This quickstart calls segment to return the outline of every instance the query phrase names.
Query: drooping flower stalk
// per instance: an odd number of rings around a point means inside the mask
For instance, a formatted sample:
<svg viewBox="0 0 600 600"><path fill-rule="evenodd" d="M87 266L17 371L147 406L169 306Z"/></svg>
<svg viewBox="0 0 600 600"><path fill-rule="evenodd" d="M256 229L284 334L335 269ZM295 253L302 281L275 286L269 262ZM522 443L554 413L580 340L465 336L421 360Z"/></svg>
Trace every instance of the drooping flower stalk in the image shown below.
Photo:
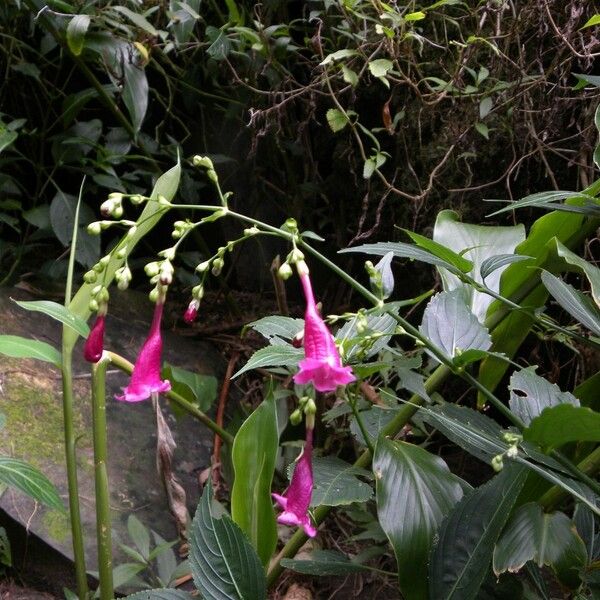
<svg viewBox="0 0 600 600"><path fill-rule="evenodd" d="M332 335L318 312L312 289L308 267L304 261L298 261L297 267L300 279L302 284L306 302L304 336L305 357L299 364L300 370L294 377L294 383L305 384L312 382L316 390L323 392L335 390L338 385L345 385L356 380L350 367L342 367L340 355Z"/></svg>
<svg viewBox="0 0 600 600"><path fill-rule="evenodd" d="M308 511L312 497L313 483L312 458L314 417L310 426L307 418L306 439L303 451L297 460L290 485L284 495L271 494L284 511L278 516L277 521L282 524L302 527L307 536L316 537L317 531L312 523Z"/></svg>
<svg viewBox="0 0 600 600"><path fill-rule="evenodd" d="M164 298L159 298L156 304L154 315L149 334L136 360L130 382L121 396L116 396L117 400L129 402L137 402L149 398L153 392L162 393L171 390L171 383L167 380L161 380L160 376L162 345L162 341L160 329L164 302Z"/></svg>

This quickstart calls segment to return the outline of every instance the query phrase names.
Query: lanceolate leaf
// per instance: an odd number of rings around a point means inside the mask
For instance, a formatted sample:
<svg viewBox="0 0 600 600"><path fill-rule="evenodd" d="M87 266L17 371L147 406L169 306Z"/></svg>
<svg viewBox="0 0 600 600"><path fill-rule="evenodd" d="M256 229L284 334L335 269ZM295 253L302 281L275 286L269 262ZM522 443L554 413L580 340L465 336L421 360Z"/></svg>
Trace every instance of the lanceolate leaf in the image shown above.
<svg viewBox="0 0 600 600"><path fill-rule="evenodd" d="M406 230L406 232L416 244L454 266L463 273L469 273L473 268L473 263L449 248L436 241L410 231Z"/></svg>
<svg viewBox="0 0 600 600"><path fill-rule="evenodd" d="M63 512L65 508L54 485L41 472L24 461L7 457L0 457L0 482L13 486L45 505Z"/></svg>
<svg viewBox="0 0 600 600"><path fill-rule="evenodd" d="M551 449L569 442L580 441L587 441L600 442L600 414L588 408L566 404L563 404L544 409L541 414L532 420L528 427L523 432L524 439L535 443L546 449Z"/></svg>
<svg viewBox="0 0 600 600"><path fill-rule="evenodd" d="M89 15L75 15L69 22L66 33L66 37L69 48L74 55L80 55L84 45L85 35L89 27L91 19Z"/></svg>
<svg viewBox="0 0 600 600"><path fill-rule="evenodd" d="M84 320L70 312L65 306L52 301L20 301L14 300L15 303L26 310L41 312L66 325L72 329L84 338L88 337L90 329Z"/></svg>
<svg viewBox="0 0 600 600"><path fill-rule="evenodd" d="M275 516L271 494L271 488L278 448L277 414L273 392L271 389L262 403L245 421L236 434L232 451L232 459L235 476L231 497L231 507L232 517L248 537L257 551L264 566L268 564L277 542L277 532Z"/></svg>
<svg viewBox="0 0 600 600"><path fill-rule="evenodd" d="M376 480L377 506L379 520L394 549L398 565L398 573L401 592L406 600L424 600L428 599L427 586L427 568L429 553L438 528L444 517L461 498L467 484L451 473L442 459L417 446L403 442L395 442L379 437L373 460L373 469Z"/></svg>
<svg viewBox="0 0 600 600"><path fill-rule="evenodd" d="M0 335L0 353L9 356L17 358L31 358L53 363L55 365L60 368L62 361L60 352L45 342L11 335Z"/></svg>
<svg viewBox="0 0 600 600"><path fill-rule="evenodd" d="M543 514L540 504L529 503L520 507L515 513L508 524L494 551L493 563L494 573L499 574L506 571L517 572L530 560L534 560L538 566L550 565L557 573L563 583L575 588L579 582L577 571L585 565L587 557L585 545L577 533L571 520L562 513Z"/></svg>
<svg viewBox="0 0 600 600"><path fill-rule="evenodd" d="M564 260L567 265L574 270L581 272L586 276L591 286L592 296L597 306L600 308L600 269L571 251L558 240L554 240L556 248L557 255Z"/></svg>
<svg viewBox="0 0 600 600"><path fill-rule="evenodd" d="M254 353L245 366L234 374L233 378L237 377L247 371L257 368L266 367L297 366L304 356L304 351L300 348L296 348L290 345L273 345L261 349Z"/></svg>
<svg viewBox="0 0 600 600"><path fill-rule="evenodd" d="M192 600L192 596L186 592L174 589L168 589L157 589L139 592L128 596L123 600Z"/></svg>
<svg viewBox="0 0 600 600"><path fill-rule="evenodd" d="M372 486L357 478L357 475L370 477L369 472L347 463L336 457L318 457L313 459L313 492L311 506L315 507L321 505L334 506L350 504L354 502L365 502L371 499L373 495Z"/></svg>
<svg viewBox="0 0 600 600"><path fill-rule="evenodd" d="M512 375L509 386L510 392L509 404L511 409L527 426L532 419L540 415L543 409L565 403L575 406L579 406L579 401L570 392L562 392L558 386L537 375L535 371L536 367L528 367L516 372Z"/></svg>
<svg viewBox="0 0 600 600"><path fill-rule="evenodd" d="M267 594L265 574L259 558L254 549L239 527L225 514L223 509L213 498L212 486L209 482L205 488L192 523L190 538L190 565L194 581L204 600L264 600Z"/></svg>
<svg viewBox="0 0 600 600"><path fill-rule="evenodd" d="M557 277L544 270L541 276L544 285L559 304L564 309L579 322L591 331L595 336L600 336L600 309L583 294Z"/></svg>
<svg viewBox="0 0 600 600"><path fill-rule="evenodd" d="M430 598L437 600L474 600L479 598L480 587L485 578L492 560L494 546L508 518L526 477L527 469L513 464L507 464L501 473L486 484L474 490L460 501L445 519L440 529L438 542L434 548L429 566Z"/></svg>
<svg viewBox="0 0 600 600"><path fill-rule="evenodd" d="M466 305L465 294L462 289L456 289L452 291L436 294L430 301L425 310L419 331L436 346L441 349L447 357L454 358L466 350L487 350L491 345L491 340L488 332Z"/></svg>
<svg viewBox="0 0 600 600"><path fill-rule="evenodd" d="M145 207L136 223L137 228L135 234L127 240L127 255L131 252L140 240L156 225L167 210L156 201L160 195L168 200L172 200L179 186L181 171L180 163L177 164L158 178L151 195L153 201L147 202ZM96 284L84 283L77 292L69 306L71 312L83 319L87 319L90 315L89 304L91 293ZM116 270L123 265L126 257L118 258L114 252L103 272L103 280L106 287L112 282ZM75 332L66 331L63 337L63 343L72 346L78 338Z"/></svg>
<svg viewBox="0 0 600 600"><path fill-rule="evenodd" d="M346 575L351 573L366 572L369 568L359 563L352 561L340 552L328 550L314 550L306 560L286 559L282 559L281 563L283 567L299 573L318 576L333 576Z"/></svg>

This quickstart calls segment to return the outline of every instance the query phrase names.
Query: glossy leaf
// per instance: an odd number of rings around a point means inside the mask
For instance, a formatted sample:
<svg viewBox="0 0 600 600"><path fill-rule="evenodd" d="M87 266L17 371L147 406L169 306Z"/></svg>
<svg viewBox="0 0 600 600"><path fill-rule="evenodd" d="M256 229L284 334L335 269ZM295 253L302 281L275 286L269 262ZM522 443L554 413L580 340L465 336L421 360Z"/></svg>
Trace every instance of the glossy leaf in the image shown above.
<svg viewBox="0 0 600 600"><path fill-rule="evenodd" d="M66 32L67 43L72 53L77 56L81 54L84 45L85 35L89 27L91 20L89 15L81 14L79 15L75 15L69 22Z"/></svg>
<svg viewBox="0 0 600 600"><path fill-rule="evenodd" d="M502 472L487 483L468 494L453 508L440 527L438 540L433 550L429 567L430 595L431 600L474 600L479 598L480 588L486 576L492 560L494 546L508 518L526 478L527 471L522 467L514 465L506 465Z"/></svg>
<svg viewBox="0 0 600 600"><path fill-rule="evenodd" d="M232 378L235 378L248 371L257 368L268 367L297 366L304 356L304 350L301 348L296 348L290 345L275 345L262 348L255 352L244 366L234 374Z"/></svg>
<svg viewBox="0 0 600 600"><path fill-rule="evenodd" d="M475 280L482 284L481 268L484 262L490 258L505 254L514 254L515 249L525 238L525 231L523 225L511 226L487 226L462 223L458 220L458 214L449 210L444 210L438 214L434 228L433 240L470 260L473 265L470 275ZM459 288L466 292L468 306L481 322L485 320L488 309L493 300L490 295L477 291L470 285L463 283L454 273L439 269L445 291L449 291ZM496 269L488 274L485 282L486 286L495 292L499 292L501 276L507 265Z"/></svg>
<svg viewBox="0 0 600 600"><path fill-rule="evenodd" d="M391 542L397 559L400 588L404 598L411 600L427 600L427 569L429 554L437 531L444 517L461 498L467 484L451 473L442 459L417 446L403 442L394 442L384 438L379 438L373 460L373 469L376 480L377 508L380 524Z"/></svg>
<svg viewBox="0 0 600 600"><path fill-rule="evenodd" d="M541 276L544 285L559 304L564 309L580 323L590 330L595 336L600 336L600 311L596 305L589 300L589 298L559 278L544 270Z"/></svg>
<svg viewBox="0 0 600 600"><path fill-rule="evenodd" d="M600 307L600 269L591 263L582 258L570 250L557 240L554 240L556 251L559 258L563 259L567 267L573 270L583 273L587 278L591 286L592 297L597 306Z"/></svg>
<svg viewBox="0 0 600 600"><path fill-rule="evenodd" d="M432 239L427 238L414 232L408 230L404 230L418 246L428 251L448 263L452 264L455 268L464 273L469 273L473 268L473 263L444 245Z"/></svg>
<svg viewBox="0 0 600 600"><path fill-rule="evenodd" d="M492 273L500 268L516 262L519 262L532 259L532 257L525 256L514 254L501 254L486 259L481 263L480 270L480 274L483 281Z"/></svg>
<svg viewBox="0 0 600 600"><path fill-rule="evenodd" d="M365 440L363 433L354 415L350 422L350 430L360 444L367 446L367 442L371 443L375 443L381 431L386 425L392 421L397 414L399 409L390 408L386 408L378 406L372 406L370 409L359 412L359 416L369 440Z"/></svg>
<svg viewBox="0 0 600 600"><path fill-rule="evenodd" d="M90 331L89 327L85 321L70 311L65 306L52 301L40 300L42 301L22 301L12 300L22 308L29 311L41 312L66 325L86 339Z"/></svg>
<svg viewBox="0 0 600 600"><path fill-rule="evenodd" d="M60 369L62 361L61 353L52 346L44 342L11 335L0 335L0 353L11 357L20 358L31 358L52 363Z"/></svg>
<svg viewBox="0 0 600 600"><path fill-rule="evenodd" d="M469 310L466 300L466 296L462 289L455 289L451 291L438 293L431 299L424 311L422 323L419 330L430 342L443 351L448 358L454 358L466 350L487 350L491 345L491 340L488 332L473 313Z"/></svg>
<svg viewBox="0 0 600 600"><path fill-rule="evenodd" d="M535 373L536 367L531 366L516 372L511 377L509 385L510 394L509 405L512 411L527 425L546 408L566 403L575 406L579 406L579 401L570 392L562 392L558 386L541 377Z"/></svg>
<svg viewBox="0 0 600 600"><path fill-rule="evenodd" d="M232 459L234 471L234 480L231 496L231 511L233 520L238 524L253 544L263 564L267 566L277 544L277 528L271 493L271 489L278 449L278 433L276 407L273 391L269 390L267 396L254 412L246 419L236 434L232 451Z"/></svg>
<svg viewBox="0 0 600 600"><path fill-rule="evenodd" d="M600 413L595 412L588 408L566 404L563 404L544 409L541 414L532 420L527 428L523 432L524 439L542 446L546 450L555 448L569 442L584 441L600 442Z"/></svg>
<svg viewBox="0 0 600 600"><path fill-rule="evenodd" d="M352 561L343 554L339 552L330 550L315 550L307 558L302 560L296 559L282 559L281 563L283 567L299 573L317 576L341 576L353 573L367 572L369 568L359 563Z"/></svg>
<svg viewBox="0 0 600 600"><path fill-rule="evenodd" d="M569 199L584 199L594 201L594 197L582 192L564 191L558 190L556 191L546 191L532 194L525 197L518 201L510 202L503 208L492 213L486 216L492 217L503 213L522 208L533 207L549 207L558 202Z"/></svg>
<svg viewBox="0 0 600 600"><path fill-rule="evenodd" d="M512 517L496 546L493 559L493 569L497 575L506 571L517 572L531 559L540 567L547 565L552 567L560 578L563 584L576 587L580 584L577 571L585 566L587 559L587 553L583 542L576 532L572 522L567 516L559 512L544 514L540 505L535 503L529 503L520 507Z"/></svg>
<svg viewBox="0 0 600 600"><path fill-rule="evenodd" d="M372 498L373 492L371 485L357 478L357 475L370 478L371 473L347 463L336 457L317 457L313 459L313 491L311 506L316 507L321 505L332 506L346 505L356 502L366 502Z"/></svg>
<svg viewBox="0 0 600 600"><path fill-rule="evenodd" d="M212 375L207 375L186 370L166 363L162 372L162 376L170 380L172 384L172 390L181 395L190 402L197 405L204 412L208 412L216 400L218 387L218 380Z"/></svg>
<svg viewBox="0 0 600 600"><path fill-rule="evenodd" d="M169 200L173 199L179 186L181 171L179 163L158 178L152 192L151 197L154 201L147 202L136 223L137 230L127 241L127 255L132 251L140 240L151 231L168 210L157 202L158 197L162 196ZM70 312L86 320L90 315L89 304L91 297L91 292L96 285L91 283L83 283L69 305ZM113 252L110 259L103 272L103 281L107 287L114 278L115 271L124 264L125 257L119 258ZM63 339L64 343L71 345L75 343L77 336L67 331Z"/></svg>
<svg viewBox="0 0 600 600"><path fill-rule="evenodd" d="M189 560L194 582L204 600L264 600L267 595L265 574L258 555L240 528L225 514L223 509L213 498L212 486L209 482L205 488L192 523L190 534L190 553Z"/></svg>
<svg viewBox="0 0 600 600"><path fill-rule="evenodd" d="M47 477L38 470L24 461L8 457L0 457L0 482L14 487L18 489L42 504L61 511L65 510L64 504L60 498L56 489Z"/></svg>

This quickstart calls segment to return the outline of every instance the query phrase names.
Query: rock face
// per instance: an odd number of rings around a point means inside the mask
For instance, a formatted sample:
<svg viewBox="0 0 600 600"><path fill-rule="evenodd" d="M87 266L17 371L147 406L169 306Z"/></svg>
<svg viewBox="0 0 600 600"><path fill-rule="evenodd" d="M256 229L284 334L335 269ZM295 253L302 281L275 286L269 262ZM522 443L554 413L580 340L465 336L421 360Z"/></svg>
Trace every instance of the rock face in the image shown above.
<svg viewBox="0 0 600 600"><path fill-rule="evenodd" d="M177 539L177 532L168 508L165 492L157 474L155 456L156 434L155 417L150 400L133 404L115 401L114 397L128 383L127 375L109 368L107 379L107 412L109 444L109 476L113 525L113 544L118 555L119 542L132 545L127 534L127 518L132 514L168 541ZM59 371L50 364L31 360L17 360L0 355L0 413L6 414L6 426L0 433L0 454L24 459L41 469L56 486L67 504L67 489L63 440L61 382ZM96 545L90 393L90 366L83 360L81 339L74 353L75 418L77 430L80 500L85 537L88 569L96 570ZM196 420L186 415L177 420L169 409L167 399L161 397L164 416L171 428L177 446L173 463L174 471L186 491L189 510L193 513L199 498L198 474L209 465L213 441L213 434ZM133 361L147 334L153 307L144 295L129 291L112 296L106 326L105 347ZM72 556L68 515L38 505L19 492L7 488L0 498L0 507L52 546L67 556ZM44 314L25 311L9 299L31 300L21 290L0 290L0 334L12 334L41 340L60 348L60 325ZM205 375L215 375L219 381L224 371L220 355L208 344L179 337L168 331L168 317L163 332L163 361Z"/></svg>

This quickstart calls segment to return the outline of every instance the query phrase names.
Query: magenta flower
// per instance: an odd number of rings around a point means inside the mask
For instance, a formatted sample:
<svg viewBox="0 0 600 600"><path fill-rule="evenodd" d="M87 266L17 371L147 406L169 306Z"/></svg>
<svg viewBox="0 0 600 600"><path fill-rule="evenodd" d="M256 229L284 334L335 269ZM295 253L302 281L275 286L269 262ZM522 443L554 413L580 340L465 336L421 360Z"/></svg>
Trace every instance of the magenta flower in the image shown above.
<svg viewBox="0 0 600 600"><path fill-rule="evenodd" d="M98 314L91 330L85 342L84 349L84 356L85 360L92 363L96 363L101 359L103 351L103 343L105 324L105 314Z"/></svg>
<svg viewBox="0 0 600 600"><path fill-rule="evenodd" d="M189 304L184 314L184 321L189 324L195 321L198 313L199 305L199 301L194 298Z"/></svg>
<svg viewBox="0 0 600 600"><path fill-rule="evenodd" d="M343 367L340 356L332 335L319 314L317 309L307 268L298 267L306 301L304 336L305 357L299 364L300 369L293 379L296 384L305 384L312 382L316 390L323 392L335 390L338 385L345 385L356 380L350 367Z"/></svg>
<svg viewBox="0 0 600 600"><path fill-rule="evenodd" d="M164 302L157 302L149 334L136 360L129 385L123 389L124 393L122 396L116 396L117 400L129 402L137 402L149 398L151 394L165 392L171 389L170 381L160 379L160 369L162 345L160 326Z"/></svg>
<svg viewBox="0 0 600 600"><path fill-rule="evenodd" d="M284 496L273 493L273 497L284 511L278 516L277 521L283 524L293 526L301 526L309 537L316 537L317 531L311 522L308 512L312 495L313 483L312 458L313 428L307 428L305 445L303 451L296 464L290 485Z"/></svg>

